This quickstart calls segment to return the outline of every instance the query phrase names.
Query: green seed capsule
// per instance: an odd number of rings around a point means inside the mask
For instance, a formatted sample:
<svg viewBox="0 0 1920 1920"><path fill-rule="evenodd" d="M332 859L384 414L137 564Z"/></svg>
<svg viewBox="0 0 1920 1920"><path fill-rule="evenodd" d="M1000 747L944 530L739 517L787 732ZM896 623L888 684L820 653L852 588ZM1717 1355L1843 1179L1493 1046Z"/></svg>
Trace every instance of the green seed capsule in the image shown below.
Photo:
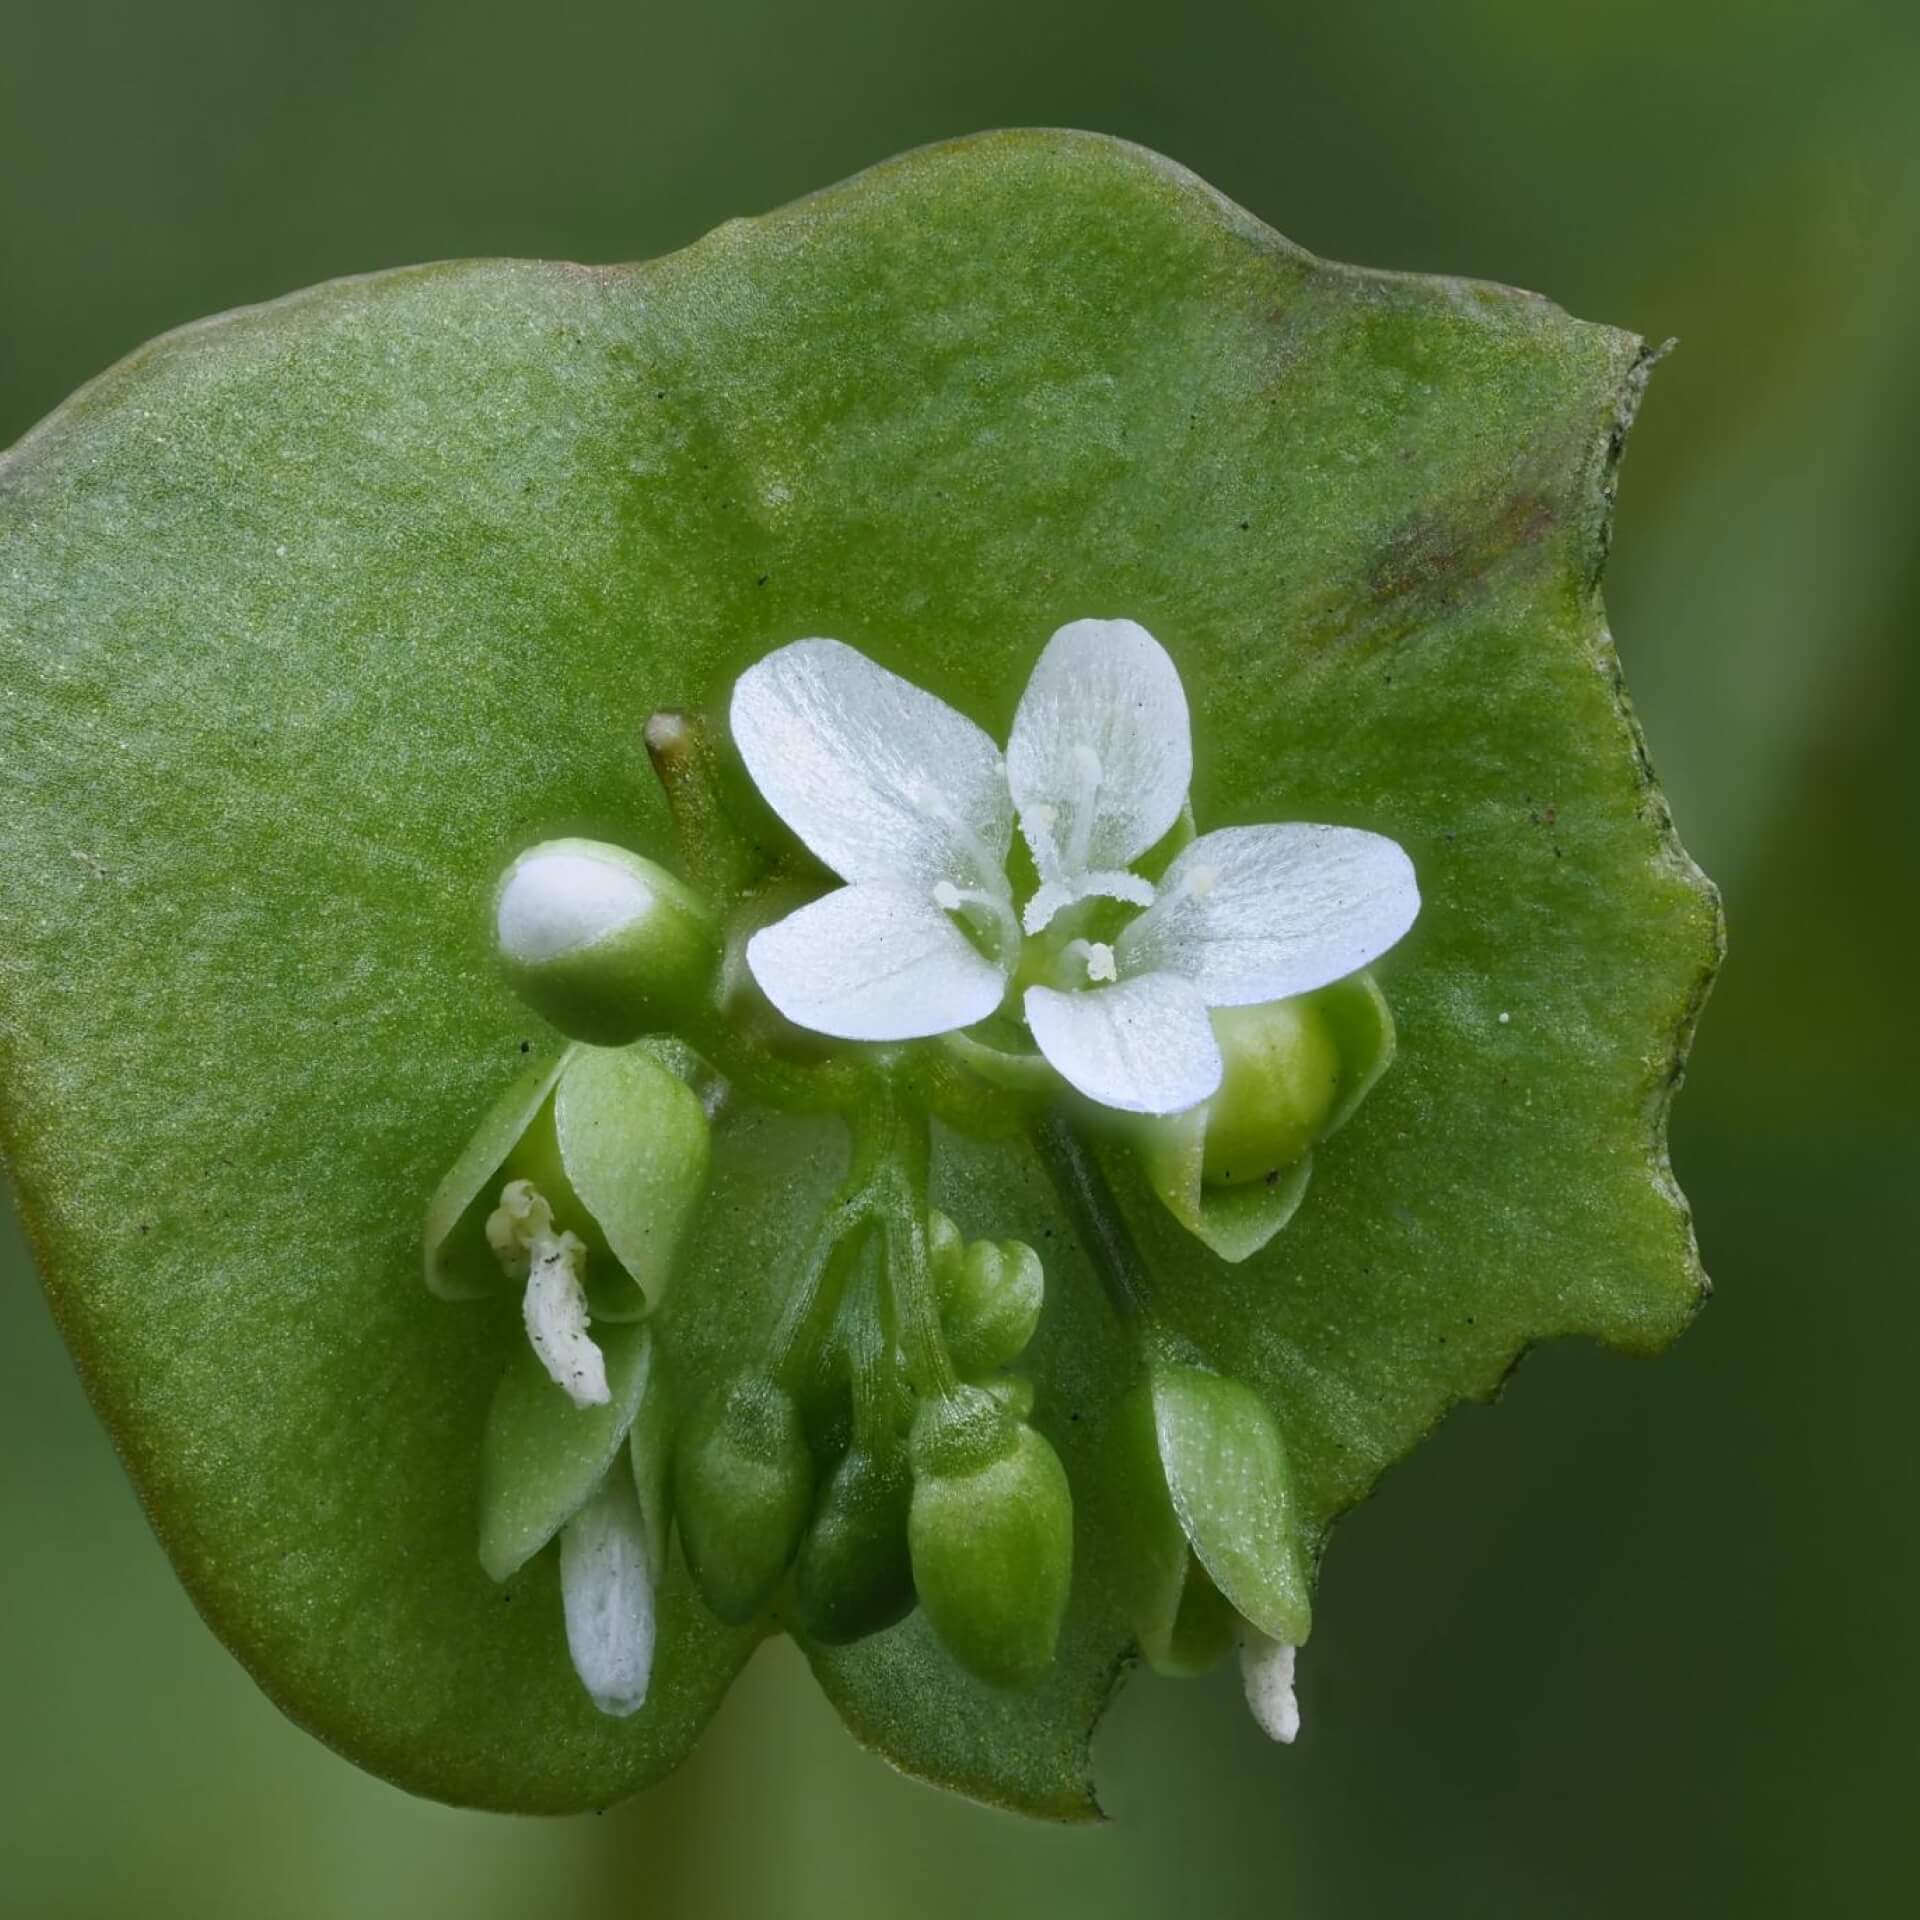
<svg viewBox="0 0 1920 1920"><path fill-rule="evenodd" d="M1210 1017L1224 1064L1221 1085L1209 1102L1203 1157L1203 1178L1208 1185L1227 1187L1264 1181L1297 1162L1314 1144L1333 1110L1341 1079L1340 1053L1327 1018L1310 1000L1297 999L1252 1006L1215 1009Z"/></svg>
<svg viewBox="0 0 1920 1920"><path fill-rule="evenodd" d="M745 1624L763 1608L798 1549L812 1502L814 1469L793 1397L762 1377L742 1376L714 1392L698 1409L680 1439L675 1462L675 1500L684 1552L696 1582L712 1611L729 1624Z"/></svg>
<svg viewBox="0 0 1920 1920"><path fill-rule="evenodd" d="M904 1456L897 1448L884 1458L857 1446L846 1452L829 1480L796 1561L794 1624L803 1634L828 1645L844 1645L891 1626L911 1611L916 1600L906 1532L913 1483Z"/></svg>
<svg viewBox="0 0 1920 1920"><path fill-rule="evenodd" d="M1034 1429L1013 1421L994 1395L964 1387L952 1402L924 1407L913 1433L914 1482L908 1531L914 1581L931 1625L958 1662L991 1685L1031 1686L1051 1665L1071 1583L1073 1519L1070 1489L1056 1454Z"/></svg>
<svg viewBox="0 0 1920 1920"><path fill-rule="evenodd" d="M706 904L676 876L645 858L606 843L565 838L535 846L516 858L502 877L495 908L496 944L511 983L533 1008L569 1036L603 1046L622 1046L645 1032L671 1027L708 993L720 957L718 929Z"/></svg>

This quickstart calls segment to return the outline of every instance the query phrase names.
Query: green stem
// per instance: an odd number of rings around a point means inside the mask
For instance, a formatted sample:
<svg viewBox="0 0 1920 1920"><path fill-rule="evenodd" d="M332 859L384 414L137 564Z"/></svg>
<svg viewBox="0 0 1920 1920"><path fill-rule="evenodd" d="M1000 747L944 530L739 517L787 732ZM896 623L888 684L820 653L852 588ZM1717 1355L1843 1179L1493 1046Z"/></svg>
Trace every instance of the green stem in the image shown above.
<svg viewBox="0 0 1920 1920"><path fill-rule="evenodd" d="M653 713L644 732L649 757L666 797L685 871L692 882L717 903L733 904L771 867L771 858L745 827L727 791L725 771L707 725L696 715L670 709Z"/></svg>
<svg viewBox="0 0 1920 1920"><path fill-rule="evenodd" d="M873 1209L871 1192L863 1188L840 1199L821 1220L799 1278L789 1294L770 1347L772 1376L789 1389L797 1388L830 1329L849 1276L857 1264L858 1244L854 1237L871 1221Z"/></svg>
<svg viewBox="0 0 1920 1920"><path fill-rule="evenodd" d="M855 1443L875 1456L887 1450L892 1434L892 1423L887 1416L887 1391L893 1372L888 1362L892 1345L881 1312L878 1265L870 1259L863 1263L862 1279L849 1298L850 1322L847 1338Z"/></svg>
<svg viewBox="0 0 1920 1920"><path fill-rule="evenodd" d="M1151 1287L1143 1260L1103 1172L1068 1117L1057 1108L1047 1114L1032 1134L1036 1152L1087 1256L1098 1272L1118 1316L1130 1326L1141 1326L1148 1318Z"/></svg>
<svg viewBox="0 0 1920 1920"><path fill-rule="evenodd" d="M947 1399L955 1393L959 1382L941 1332L927 1234L931 1148L929 1124L924 1111L907 1109L896 1100L891 1106L894 1128L883 1217L886 1240L886 1279L894 1324L909 1380L920 1397Z"/></svg>

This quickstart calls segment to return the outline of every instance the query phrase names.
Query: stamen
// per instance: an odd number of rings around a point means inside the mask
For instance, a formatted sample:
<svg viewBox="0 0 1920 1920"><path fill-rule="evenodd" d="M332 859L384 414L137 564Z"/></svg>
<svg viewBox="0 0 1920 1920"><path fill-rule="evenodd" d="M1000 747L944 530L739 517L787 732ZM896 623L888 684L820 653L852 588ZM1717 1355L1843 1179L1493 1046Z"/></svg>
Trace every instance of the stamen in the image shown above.
<svg viewBox="0 0 1920 1920"><path fill-rule="evenodd" d="M1196 866L1185 878L1182 888L1186 894L1195 898L1205 898L1217 887L1220 877L1220 868L1212 865Z"/></svg>
<svg viewBox="0 0 1920 1920"><path fill-rule="evenodd" d="M1118 979L1114 951L1111 946L1102 942L1092 942L1087 944L1086 969L1089 980L1096 983L1111 983Z"/></svg>

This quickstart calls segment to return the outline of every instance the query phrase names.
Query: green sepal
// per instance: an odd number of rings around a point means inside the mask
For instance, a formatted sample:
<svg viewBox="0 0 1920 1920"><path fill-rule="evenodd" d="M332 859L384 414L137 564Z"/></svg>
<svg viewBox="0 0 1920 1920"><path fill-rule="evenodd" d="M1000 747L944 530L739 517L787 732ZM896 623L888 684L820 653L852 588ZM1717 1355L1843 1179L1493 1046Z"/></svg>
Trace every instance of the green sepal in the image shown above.
<svg viewBox="0 0 1920 1920"><path fill-rule="evenodd" d="M650 1567L654 1569L656 1583L664 1577L671 1521L671 1483L675 1402L666 1367L655 1363L649 1367L627 1438L628 1458L647 1540Z"/></svg>
<svg viewBox="0 0 1920 1920"><path fill-rule="evenodd" d="M1397 1046L1396 1030L1388 1002L1370 973L1363 970L1308 997L1329 1025L1338 1051L1340 1077L1331 1109L1319 1132L1323 1141L1345 1126L1393 1062Z"/></svg>
<svg viewBox="0 0 1920 1920"><path fill-rule="evenodd" d="M1107 1436L1108 1478L1120 1493L1111 1506L1116 1591L1145 1658L1157 1670L1169 1669L1183 1595L1196 1561L1173 1503L1161 1461L1150 1383L1143 1376L1118 1404Z"/></svg>
<svg viewBox="0 0 1920 1920"><path fill-rule="evenodd" d="M916 1479L975 1473L1008 1457L1014 1448L1016 1424L1001 1397L975 1385L963 1384L950 1394L922 1402L913 1416L910 1440L912 1470Z"/></svg>
<svg viewBox="0 0 1920 1920"><path fill-rule="evenodd" d="M646 1041L618 1050L578 1047L556 1087L552 1104L553 1130L561 1167L585 1224L578 1225L556 1196L548 1195L558 1225L579 1232L591 1251L603 1246L640 1291L637 1308L624 1289L614 1288L615 1302L604 1303L593 1281L598 1262L588 1259L589 1290L597 1314L654 1311L666 1293L680 1243L705 1190L710 1160L708 1120L699 1098L669 1062L686 1065L685 1050L672 1041Z"/></svg>
<svg viewBox="0 0 1920 1920"><path fill-rule="evenodd" d="M697 1058L677 1040L650 1038L617 1050L572 1043L555 1062L523 1072L498 1100L436 1193L428 1211L425 1245L428 1284L444 1298L469 1299L496 1294L511 1286L486 1238L485 1225L507 1181L528 1179L549 1203L557 1230L574 1232L587 1247L586 1282L595 1323L637 1319L658 1305L666 1290L677 1249L706 1187L710 1127L692 1084L703 1071Z"/></svg>
<svg viewBox="0 0 1920 1920"><path fill-rule="evenodd" d="M1175 1219L1220 1258L1235 1265L1257 1254L1292 1220L1307 1192L1314 1162L1309 1149L1290 1163L1268 1168L1251 1184L1217 1185L1209 1177L1207 1137L1216 1101L1207 1101L1181 1114L1132 1122L1126 1130L1148 1184ZM1323 1141L1348 1122L1392 1062L1396 1031L1386 1000L1370 974L1364 971L1291 1003L1316 1015L1333 1041L1338 1073L1330 1100L1313 1131L1314 1142ZM1242 1010L1227 1010L1228 1022ZM1216 1033L1223 1021L1215 1014Z"/></svg>
<svg viewBox="0 0 1920 1920"><path fill-rule="evenodd" d="M505 1580L543 1547L589 1499L620 1452L649 1393L657 1351L648 1327L615 1327L596 1337L605 1357L610 1398L606 1405L578 1407L554 1384L525 1340L517 1341L494 1396L481 1444L479 1558L486 1572L496 1581Z"/></svg>
<svg viewBox="0 0 1920 1920"><path fill-rule="evenodd" d="M1154 1662L1156 1670L1170 1677L1197 1677L1215 1669L1234 1651L1242 1633L1242 1618L1219 1590L1197 1558L1190 1555L1173 1625L1161 1658Z"/></svg>
<svg viewBox="0 0 1920 1920"><path fill-rule="evenodd" d="M1004 1017L996 1016L969 1029L942 1035L942 1043L957 1060L1004 1093L1038 1103L1059 1096L1065 1084L1056 1071L1033 1046L1024 1029Z"/></svg>
<svg viewBox="0 0 1920 1920"><path fill-rule="evenodd" d="M504 1163L541 1112L575 1049L569 1047L556 1058L531 1062L504 1088L439 1184L429 1202L423 1236L424 1271L427 1287L442 1299L461 1301L492 1297L508 1284L485 1235L485 1222L505 1181Z"/></svg>
<svg viewBox="0 0 1920 1920"><path fill-rule="evenodd" d="M1311 1625L1310 1591L1301 1555L1290 1470L1277 1424L1259 1397L1241 1382L1191 1366L1155 1362L1148 1379L1155 1442L1169 1500L1187 1542L1217 1588L1237 1613L1270 1638L1296 1645L1306 1641Z"/></svg>
<svg viewBox="0 0 1920 1920"><path fill-rule="evenodd" d="M1306 1193L1312 1170L1312 1154L1250 1186L1215 1187L1204 1179L1207 1104L1203 1103L1185 1113L1158 1119L1135 1129L1135 1150L1148 1183L1172 1216L1220 1259L1235 1265L1263 1249L1292 1219Z"/></svg>
<svg viewBox="0 0 1920 1920"><path fill-rule="evenodd" d="M731 1625L745 1625L763 1609L796 1554L812 1505L814 1469L794 1397L763 1378L742 1376L713 1391L696 1411L675 1452L674 1495L683 1549L700 1592L718 1618Z"/></svg>
<svg viewBox="0 0 1920 1920"><path fill-rule="evenodd" d="M916 1604L906 1526L913 1485L904 1451L897 1446L881 1454L855 1444L842 1457L827 1481L795 1564L792 1624L797 1631L825 1645L845 1645L898 1623Z"/></svg>
<svg viewBox="0 0 1920 1920"><path fill-rule="evenodd" d="M1073 1552L1072 1499L1065 1473L1051 1446L1029 1426L1013 1425L1013 1446L972 1471L921 1472L918 1444L908 1532L913 1574L923 1609L940 1641L965 1669L993 1686L1030 1687L1052 1663L1070 1590Z"/></svg>

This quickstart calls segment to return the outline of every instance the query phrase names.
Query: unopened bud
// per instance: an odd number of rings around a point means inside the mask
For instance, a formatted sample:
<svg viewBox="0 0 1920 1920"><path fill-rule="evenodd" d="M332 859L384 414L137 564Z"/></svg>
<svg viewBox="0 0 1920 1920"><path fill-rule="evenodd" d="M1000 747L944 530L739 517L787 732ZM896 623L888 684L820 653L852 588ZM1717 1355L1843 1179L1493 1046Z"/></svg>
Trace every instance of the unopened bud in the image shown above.
<svg viewBox="0 0 1920 1920"><path fill-rule="evenodd" d="M646 1032L670 1027L707 994L720 955L717 927L704 901L678 878L653 862L613 845L576 838L539 844L520 855L502 877L495 908L496 945L511 982L532 1007L568 1036L603 1046L622 1046Z"/></svg>
<svg viewBox="0 0 1920 1920"><path fill-rule="evenodd" d="M716 1391L700 1406L682 1437L675 1461L675 1501L683 1548L698 1587L715 1614L731 1625L746 1624L767 1602L799 1547L812 1501L814 1471L794 1398L768 1380L744 1375Z"/></svg>

